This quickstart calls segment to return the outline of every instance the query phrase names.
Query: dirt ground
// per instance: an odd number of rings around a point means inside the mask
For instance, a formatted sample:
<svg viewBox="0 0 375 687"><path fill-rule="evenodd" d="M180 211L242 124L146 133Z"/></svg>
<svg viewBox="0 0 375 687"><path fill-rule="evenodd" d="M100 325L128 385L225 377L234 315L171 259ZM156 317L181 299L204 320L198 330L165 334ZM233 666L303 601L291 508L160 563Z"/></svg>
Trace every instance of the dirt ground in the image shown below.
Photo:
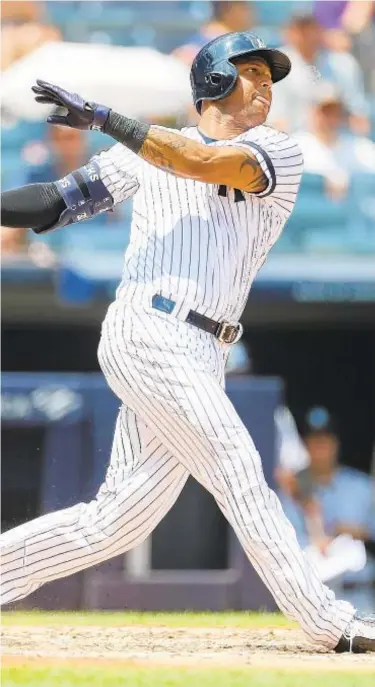
<svg viewBox="0 0 375 687"><path fill-rule="evenodd" d="M199 667L222 666L232 667L251 666L256 667L335 670L357 670L375 671L375 655L337 655L333 653L317 652L305 639L299 631L285 628L266 629L200 628L174 628L137 626L109 627L89 626L73 627L59 626L11 626L2 628L2 655L3 665L23 665L36 662L46 664L58 663L81 664L96 662L113 667L117 665L182 665Z"/></svg>

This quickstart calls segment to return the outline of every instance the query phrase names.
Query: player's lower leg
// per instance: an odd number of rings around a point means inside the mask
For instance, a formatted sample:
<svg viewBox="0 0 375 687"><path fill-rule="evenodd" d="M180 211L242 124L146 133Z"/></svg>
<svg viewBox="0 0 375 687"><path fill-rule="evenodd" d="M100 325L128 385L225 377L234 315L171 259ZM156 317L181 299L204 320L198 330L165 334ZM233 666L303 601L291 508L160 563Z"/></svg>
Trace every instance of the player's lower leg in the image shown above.
<svg viewBox="0 0 375 687"><path fill-rule="evenodd" d="M158 440L147 437L147 441L141 441L145 426L140 426L133 413L130 423L128 409L122 409L118 417L110 464L105 481L94 500L89 503L80 503L70 508L45 515L6 532L0 536L2 566L1 603L5 604L23 598L47 582L67 576L125 552L139 544L148 536L175 502L187 479L187 472L166 450ZM132 424L137 439L131 444Z"/></svg>
<svg viewBox="0 0 375 687"><path fill-rule="evenodd" d="M176 468L165 466L164 476L153 494L149 484L137 484L138 476L127 482L119 493L99 500L95 499L89 503L81 503L71 508L43 516L7 532L1 536L2 564L1 603L5 604L23 598L47 582L67 576L102 562L127 551L141 543L151 532L169 509L179 494L185 480Z"/></svg>

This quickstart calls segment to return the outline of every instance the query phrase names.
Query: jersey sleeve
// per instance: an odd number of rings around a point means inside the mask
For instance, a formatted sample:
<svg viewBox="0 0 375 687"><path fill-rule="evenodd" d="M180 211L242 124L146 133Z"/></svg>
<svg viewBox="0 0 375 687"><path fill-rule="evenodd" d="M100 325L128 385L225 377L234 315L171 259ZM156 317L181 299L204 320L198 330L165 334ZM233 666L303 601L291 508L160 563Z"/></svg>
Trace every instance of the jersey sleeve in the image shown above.
<svg viewBox="0 0 375 687"><path fill-rule="evenodd" d="M235 144L252 151L255 156L268 180L267 188L263 192L254 194L271 202L282 215L289 215L293 208L297 195L303 171L303 156L298 143L286 134L265 126L265 132L249 132Z"/></svg>
<svg viewBox="0 0 375 687"><path fill-rule="evenodd" d="M134 153L120 143L94 156L93 160L99 165L100 171L100 178L113 198L115 205L131 198L138 191L140 184L140 173L141 159Z"/></svg>

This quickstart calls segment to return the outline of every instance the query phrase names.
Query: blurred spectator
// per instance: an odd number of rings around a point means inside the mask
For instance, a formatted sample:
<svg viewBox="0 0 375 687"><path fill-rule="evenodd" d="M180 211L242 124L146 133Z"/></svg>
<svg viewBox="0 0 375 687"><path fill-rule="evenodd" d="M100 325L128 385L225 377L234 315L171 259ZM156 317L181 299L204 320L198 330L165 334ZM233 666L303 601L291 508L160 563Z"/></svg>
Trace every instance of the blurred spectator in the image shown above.
<svg viewBox="0 0 375 687"><path fill-rule="evenodd" d="M1 18L2 22L15 23L19 22L24 23L28 21L39 21L41 18L43 6L43 2L38 2L31 0L18 0L15 2L12 0L3 0L1 4Z"/></svg>
<svg viewBox="0 0 375 687"><path fill-rule="evenodd" d="M1 31L1 69L4 70L17 60L34 50L47 41L61 40L61 34L57 27L43 23L43 17L44 3L31 0L25 2L21 1L17 2L6 0L1 3L2 24Z"/></svg>
<svg viewBox="0 0 375 687"><path fill-rule="evenodd" d="M33 141L26 145L22 152L23 159L28 163L29 167L27 179L27 183L31 183L46 182L61 178L70 172L80 167L87 162L89 156L88 154L86 133L68 127L52 126L48 126L46 138L45 142L37 141Z"/></svg>
<svg viewBox="0 0 375 687"><path fill-rule="evenodd" d="M87 133L79 130L66 127L48 125L46 129L47 133L45 142L41 141L33 141L26 145L22 152L22 156L28 167L26 183L42 183L61 178L84 165L93 154L89 151ZM123 220L129 223L131 215L131 202L118 204L113 210L102 215L98 215L90 220L91 223L112 223ZM57 108L55 114L63 114L64 110ZM109 146L101 145L100 150Z"/></svg>
<svg viewBox="0 0 375 687"><path fill-rule="evenodd" d="M315 103L311 107L307 130L295 134L304 155L304 166L305 172L326 176L327 192L332 197L339 198L346 194L349 184L351 175L358 173L368 173L375 174L375 143L364 137L358 136L345 129L347 114L337 89L331 83L320 83L317 88L314 97Z"/></svg>
<svg viewBox="0 0 375 687"><path fill-rule="evenodd" d="M32 263L38 267L45 268L50 268L56 265L56 255L49 245L41 241L37 242L30 242L28 232L24 229L18 229L0 226L1 234L1 254L2 264L9 262L13 263L24 262Z"/></svg>
<svg viewBox="0 0 375 687"><path fill-rule="evenodd" d="M320 507L315 497L311 469L311 460L307 448L300 435L292 413L287 406L279 406L275 411L276 447L277 462L274 476L279 489L301 507L303 512L305 525L310 539L319 547L327 540Z"/></svg>
<svg viewBox="0 0 375 687"><path fill-rule="evenodd" d="M314 16L294 16L286 28L287 43L282 49L292 60L292 70L287 79L273 88L273 101L268 122L281 130L293 132L307 128L308 111L320 78L333 83L337 88L349 114L349 125L358 133L367 134L369 130L369 109L364 88L362 72L356 59L348 52L336 52L323 47L323 31Z"/></svg>
<svg viewBox="0 0 375 687"><path fill-rule="evenodd" d="M2 259L9 257L14 257L25 254L27 249L27 235L24 229L17 229L1 226L1 251Z"/></svg>
<svg viewBox="0 0 375 687"><path fill-rule="evenodd" d="M275 412L276 445L278 458L277 462L275 475L277 482L289 495L294 497L298 495L298 481L297 476L304 471L310 466L310 457L304 443L299 435L296 423L292 414L287 406L279 406Z"/></svg>
<svg viewBox="0 0 375 687"><path fill-rule="evenodd" d="M372 54L375 42L375 0L328 0L322 1L314 0L314 15L324 29L324 41L326 46L333 50L340 51L344 50L351 51L359 61L364 71L366 89L375 91L375 77L374 62Z"/></svg>
<svg viewBox="0 0 375 687"><path fill-rule="evenodd" d="M326 44L333 49L342 50L351 50L351 36L359 34L369 26L373 17L375 4L373 0L326 0L322 3L321 0L315 0L314 5L314 15L325 31Z"/></svg>
<svg viewBox="0 0 375 687"><path fill-rule="evenodd" d="M357 470L338 465L340 445L335 424L324 409L313 409L316 417L320 414L322 421L317 422L309 420L303 437L312 463L310 467L313 481L315 496L321 511L327 540L322 544L322 548L340 534L346 534L363 541L374 538L375 530L375 505L373 493L374 486L369 476ZM365 568L357 572L348 572L340 578L336 578L330 585L342 596L362 610L374 608L374 598L375 560L369 557ZM311 543L304 512L301 506L284 493L281 498L287 516L295 528L300 544L305 548Z"/></svg>
<svg viewBox="0 0 375 687"><path fill-rule="evenodd" d="M81 131L65 127L47 126L46 131L46 141L32 141L25 146L22 152L22 158L27 164L25 183L40 183L52 181L62 177L86 163L88 158L85 134ZM1 227L1 246L4 257L14 258L19 257L27 257L40 266L47 266L53 264L55 259L52 251L48 245L42 241L29 242L30 234L23 229Z"/></svg>
<svg viewBox="0 0 375 687"><path fill-rule="evenodd" d="M226 33L240 31L250 30L254 23L251 3L241 0L221 0L212 2L212 15L210 21L202 26L187 42L187 43L174 51L174 54L189 66L200 49L207 43L217 37Z"/></svg>

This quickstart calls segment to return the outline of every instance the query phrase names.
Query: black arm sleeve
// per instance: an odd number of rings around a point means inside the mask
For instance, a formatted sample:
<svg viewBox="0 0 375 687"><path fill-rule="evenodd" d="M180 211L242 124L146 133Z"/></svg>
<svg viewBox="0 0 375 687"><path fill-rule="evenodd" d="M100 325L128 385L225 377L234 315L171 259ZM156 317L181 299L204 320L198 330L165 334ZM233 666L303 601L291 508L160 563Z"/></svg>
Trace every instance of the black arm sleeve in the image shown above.
<svg viewBox="0 0 375 687"><path fill-rule="evenodd" d="M103 132L110 136L127 147L135 153L138 154L146 138L150 128L149 124L142 123L124 116L110 110Z"/></svg>
<svg viewBox="0 0 375 687"><path fill-rule="evenodd" d="M1 193L1 223L3 226L16 228L31 228L38 233L43 228L54 224L59 218L61 214L65 209L66 205L55 184L53 183L42 183L32 184L16 189Z"/></svg>

